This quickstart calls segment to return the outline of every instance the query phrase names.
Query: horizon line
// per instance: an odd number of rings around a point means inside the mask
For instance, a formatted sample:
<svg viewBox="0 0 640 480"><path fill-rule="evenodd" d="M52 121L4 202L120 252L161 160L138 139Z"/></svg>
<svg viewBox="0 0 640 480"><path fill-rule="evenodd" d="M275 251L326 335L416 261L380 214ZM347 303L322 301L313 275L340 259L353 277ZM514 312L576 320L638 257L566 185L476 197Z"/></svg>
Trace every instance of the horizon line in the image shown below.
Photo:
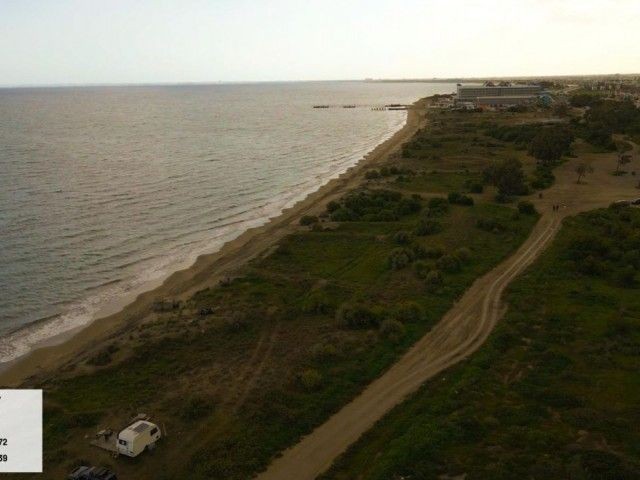
<svg viewBox="0 0 640 480"><path fill-rule="evenodd" d="M272 80L216 80L167 82L163 81L151 82L120 82L70 83L14 84L0 85L0 89L25 89L48 88L76 88L107 87L180 86L237 85L291 83L366 82L400 82L431 83L452 83L456 82L513 79L555 79L588 78L625 76L640 76L640 72L618 73L580 74L524 75L499 75L444 77L395 77L383 78L368 77L355 79L328 79Z"/></svg>

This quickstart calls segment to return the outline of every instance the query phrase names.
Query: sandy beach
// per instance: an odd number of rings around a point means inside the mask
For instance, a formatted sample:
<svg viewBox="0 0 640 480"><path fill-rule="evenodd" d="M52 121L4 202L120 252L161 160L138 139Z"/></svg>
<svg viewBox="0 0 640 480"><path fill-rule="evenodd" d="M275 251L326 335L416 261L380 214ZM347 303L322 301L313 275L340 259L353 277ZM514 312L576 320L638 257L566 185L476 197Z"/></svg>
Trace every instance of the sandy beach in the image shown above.
<svg viewBox="0 0 640 480"><path fill-rule="evenodd" d="M280 215L272 219L264 226L248 230L234 240L225 244L218 252L200 256L191 267L175 272L156 288L141 294L133 301L115 313L95 320L81 329L48 340L27 354L0 367L0 385L11 386L40 383L65 365L72 364L77 357L88 351L99 349L104 341L122 334L142 321L150 312L154 302L165 300L185 300L198 291L218 284L222 279L233 276L236 271L250 260L268 252L283 237L297 228L297 221L301 215L320 213L328 202L358 185L362 179L366 168L374 167L400 148L422 125L425 119L421 113L426 99L416 101L408 111L405 125L388 140L380 144L353 167L337 178L332 180Z"/></svg>

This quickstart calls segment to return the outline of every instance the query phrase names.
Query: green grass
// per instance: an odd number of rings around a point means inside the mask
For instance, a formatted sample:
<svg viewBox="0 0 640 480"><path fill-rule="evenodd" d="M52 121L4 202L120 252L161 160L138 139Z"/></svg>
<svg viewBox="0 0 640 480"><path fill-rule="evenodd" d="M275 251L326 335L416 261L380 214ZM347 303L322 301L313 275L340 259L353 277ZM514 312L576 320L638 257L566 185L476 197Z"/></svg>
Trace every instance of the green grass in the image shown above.
<svg viewBox="0 0 640 480"><path fill-rule="evenodd" d="M463 192L468 191L468 186L469 182L482 184L482 177L478 172L466 171L455 171L451 172L447 171L432 170L415 176L409 177L408 181L400 183L401 188L411 191L428 191L436 193Z"/></svg>
<svg viewBox="0 0 640 480"><path fill-rule="evenodd" d="M559 478L576 479L640 479L640 431L636 427L640 419L640 297L637 281L640 258L640 211L604 210L568 219L551 248L509 288L506 299L510 308L485 345L466 362L447 371L426 384L417 394L394 410L347 453L324 479L437 479L441 475L466 475L467 479ZM634 273L625 272L633 264Z"/></svg>

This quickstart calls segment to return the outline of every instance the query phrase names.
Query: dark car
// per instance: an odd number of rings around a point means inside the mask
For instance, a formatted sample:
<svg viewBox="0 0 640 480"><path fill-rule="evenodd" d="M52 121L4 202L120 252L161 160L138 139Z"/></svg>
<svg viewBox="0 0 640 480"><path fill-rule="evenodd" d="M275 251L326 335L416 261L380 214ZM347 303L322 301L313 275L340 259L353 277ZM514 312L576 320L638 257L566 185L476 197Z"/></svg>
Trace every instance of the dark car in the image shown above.
<svg viewBox="0 0 640 480"><path fill-rule="evenodd" d="M105 468L101 467L95 467L81 466L77 468L71 473L67 476L68 480L117 480L116 474L109 470Z"/></svg>

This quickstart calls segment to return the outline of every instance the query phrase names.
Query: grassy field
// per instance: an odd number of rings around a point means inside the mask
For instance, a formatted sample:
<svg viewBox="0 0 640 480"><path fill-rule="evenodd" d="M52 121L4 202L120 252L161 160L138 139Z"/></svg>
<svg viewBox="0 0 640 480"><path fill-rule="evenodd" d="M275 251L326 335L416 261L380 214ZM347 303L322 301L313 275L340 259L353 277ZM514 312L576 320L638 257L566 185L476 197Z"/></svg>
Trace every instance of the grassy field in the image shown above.
<svg viewBox="0 0 640 480"><path fill-rule="evenodd" d="M509 288L506 298L510 310L480 351L464 363L440 375L386 417L340 460L325 479L433 479L465 474L467 479L559 478L574 479L640 479L640 390L640 298L637 281L640 268L640 211L630 209L593 211L567 220L551 249Z"/></svg>
<svg viewBox="0 0 640 480"><path fill-rule="evenodd" d="M414 149L389 159L394 169L365 180L358 196L347 195L316 221L315 217L228 282L203 291L178 306L169 299L124 334L114 336L111 344L45 384L45 471L56 479L79 463L106 464L126 478L182 478L186 471L192 479L244 479L266 466L272 456L314 428L363 389L434 325L473 281L514 251L528 235L538 216L518 214L514 206L493 204L494 189L486 187L481 195L468 193L492 160L512 156L520 158L528 172L534 172L535 161L514 143L499 141L483 134L487 122L536 122L536 114L487 113L483 114L445 113L416 135ZM87 438L101 427L121 428L137 412L149 413L168 433L157 449L136 459L111 459L106 453L89 446ZM443 194L454 191L471 195L474 205L450 205Z"/></svg>

